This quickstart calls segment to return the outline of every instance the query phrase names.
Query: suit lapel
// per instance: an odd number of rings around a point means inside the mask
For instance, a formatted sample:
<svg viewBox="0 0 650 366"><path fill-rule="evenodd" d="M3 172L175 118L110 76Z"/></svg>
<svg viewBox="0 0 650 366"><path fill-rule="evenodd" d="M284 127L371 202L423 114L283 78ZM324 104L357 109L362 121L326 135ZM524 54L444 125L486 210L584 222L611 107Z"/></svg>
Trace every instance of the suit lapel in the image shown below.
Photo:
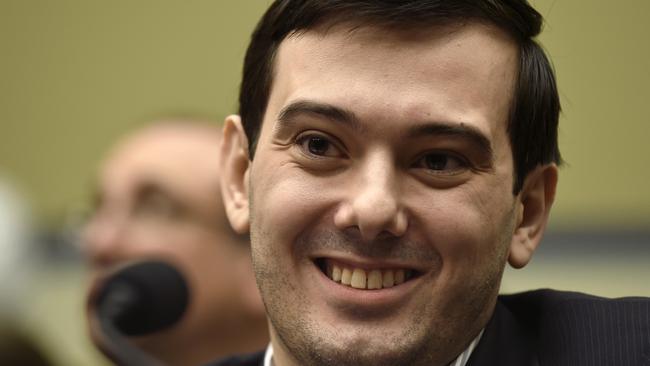
<svg viewBox="0 0 650 366"><path fill-rule="evenodd" d="M534 347L534 339L516 320L512 313L498 301L495 308L494 314L486 327L479 343L468 361L467 366L536 366L540 364Z"/></svg>

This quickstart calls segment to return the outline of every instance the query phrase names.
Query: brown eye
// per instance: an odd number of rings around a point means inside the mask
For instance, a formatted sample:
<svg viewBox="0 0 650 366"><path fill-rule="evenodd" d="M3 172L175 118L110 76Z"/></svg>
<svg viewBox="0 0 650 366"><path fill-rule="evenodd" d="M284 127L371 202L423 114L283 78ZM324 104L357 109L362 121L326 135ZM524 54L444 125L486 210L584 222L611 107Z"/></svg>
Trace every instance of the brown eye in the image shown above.
<svg viewBox="0 0 650 366"><path fill-rule="evenodd" d="M430 154L425 157L425 165L428 169L435 170L445 170L449 163L449 157L445 155L441 154Z"/></svg>
<svg viewBox="0 0 650 366"><path fill-rule="evenodd" d="M326 155L330 146L329 141L320 137L315 136L308 139L308 151L313 154L318 155Z"/></svg>
<svg viewBox="0 0 650 366"><path fill-rule="evenodd" d="M299 146L306 154L314 156L325 157L340 157L342 154L339 148L327 138L320 135L311 134L301 137L296 141Z"/></svg>
<svg viewBox="0 0 650 366"><path fill-rule="evenodd" d="M455 173L468 167L468 165L465 160L454 155L454 154L443 152L433 152L425 155L418 161L417 165L421 168L425 169L434 173Z"/></svg>

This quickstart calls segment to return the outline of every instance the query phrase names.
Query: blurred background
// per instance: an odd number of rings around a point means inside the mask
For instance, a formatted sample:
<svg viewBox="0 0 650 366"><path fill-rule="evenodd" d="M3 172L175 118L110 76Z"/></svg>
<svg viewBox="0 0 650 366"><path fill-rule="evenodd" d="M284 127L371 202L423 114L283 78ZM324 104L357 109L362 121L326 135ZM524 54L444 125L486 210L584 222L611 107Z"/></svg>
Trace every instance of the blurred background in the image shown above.
<svg viewBox="0 0 650 366"><path fill-rule="evenodd" d="M160 116L180 115L219 120L237 110L236 97L243 55L253 26L271 1L267 0L229 1L198 0L178 1L129 0L98 1L64 0L50 2L31 0L0 0L0 231L0 317L9 318L59 365L106 365L86 338L83 319L84 266L79 252L78 229L91 207L95 169L114 140L136 127ZM502 291L509 292L542 287L582 291L613 297L631 295L650 295L650 166L650 116L646 111L650 97L650 27L646 20L650 3L643 0L628 0L624 4L603 0L533 0L532 4L546 17L546 26L540 40L549 53L556 69L563 106L560 131L560 145L567 164L561 170L559 189L549 231L531 265L519 271L507 270Z"/></svg>

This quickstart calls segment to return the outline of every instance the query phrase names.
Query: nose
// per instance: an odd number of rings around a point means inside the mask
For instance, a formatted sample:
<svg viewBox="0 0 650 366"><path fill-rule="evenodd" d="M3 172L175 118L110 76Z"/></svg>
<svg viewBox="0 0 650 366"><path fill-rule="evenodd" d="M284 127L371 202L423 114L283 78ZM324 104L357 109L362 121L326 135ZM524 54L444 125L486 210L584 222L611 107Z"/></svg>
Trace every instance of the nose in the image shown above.
<svg viewBox="0 0 650 366"><path fill-rule="evenodd" d="M359 169L355 178L355 182L348 187L344 187L346 198L337 209L334 218L335 224L339 230L358 230L363 242L369 242L380 236L386 236L399 237L404 235L408 227L408 221L407 214L400 197L399 184L396 169L390 158L381 154L377 154Z"/></svg>
<svg viewBox="0 0 650 366"><path fill-rule="evenodd" d="M121 251L120 247L122 246L124 226L121 219L108 215L97 213L91 219L84 228L82 235L83 249L90 263L94 267L105 267L115 262L119 259Z"/></svg>

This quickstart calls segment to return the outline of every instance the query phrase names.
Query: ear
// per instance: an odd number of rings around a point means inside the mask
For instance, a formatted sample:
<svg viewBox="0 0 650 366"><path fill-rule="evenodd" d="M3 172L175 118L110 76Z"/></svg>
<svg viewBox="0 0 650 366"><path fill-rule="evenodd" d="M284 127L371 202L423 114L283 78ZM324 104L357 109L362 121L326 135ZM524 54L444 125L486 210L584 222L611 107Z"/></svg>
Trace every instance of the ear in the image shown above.
<svg viewBox="0 0 650 366"><path fill-rule="evenodd" d="M522 268L529 262L534 252L541 241L555 197L558 175L558 167L554 164L548 164L537 167L527 175L522 190L517 197L516 218L516 225L510 248L508 261L513 268Z"/></svg>
<svg viewBox="0 0 650 366"><path fill-rule="evenodd" d="M249 218L248 179L250 164L248 153L248 141L245 133L243 129L240 116L232 115L225 119L221 144L221 150L220 163L222 169L221 180L221 189L224 207L229 221L234 231L240 234L246 234L249 229Z"/></svg>

